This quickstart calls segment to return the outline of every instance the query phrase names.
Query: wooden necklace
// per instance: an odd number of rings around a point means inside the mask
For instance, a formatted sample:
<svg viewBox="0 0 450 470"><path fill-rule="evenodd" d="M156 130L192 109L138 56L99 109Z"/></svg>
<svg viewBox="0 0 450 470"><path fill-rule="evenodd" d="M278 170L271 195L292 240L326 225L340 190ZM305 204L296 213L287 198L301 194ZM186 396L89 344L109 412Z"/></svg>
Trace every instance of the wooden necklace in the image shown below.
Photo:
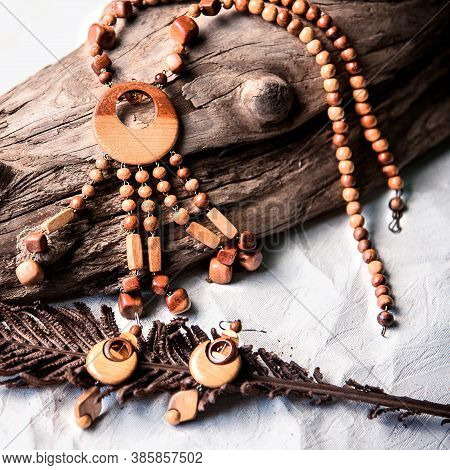
<svg viewBox="0 0 450 470"><path fill-rule="evenodd" d="M329 15L305 1L282 0L280 8L278 0L266 3L262 0L204 0L189 6L187 15L175 19L169 30L175 44L174 50L165 60L170 75L165 70L157 74L151 84L135 81L112 84L111 58L103 51L114 48L116 35L113 27L119 19L128 20L142 7L159 3L159 1L114 1L100 23L94 23L89 30L88 39L91 44L92 68L101 83L109 87L100 99L94 111L92 125L102 154L89 174L89 182L82 187L81 194L73 197L68 207L44 222L39 230L30 232L23 240L30 257L18 265L16 272L20 282L26 286L43 282L44 272L38 261L38 255L47 249L47 237L72 221L86 207L86 201L95 195L95 185L104 179L104 171L113 164L119 165L115 174L122 183L119 191L126 216L121 220L126 234L127 260L129 275L120 279L119 311L125 318L134 319L143 313L143 305L140 282L144 269L142 236L138 233L139 213L131 178L133 169L141 210L145 215L142 225L147 235L148 269L152 276L151 288L154 294L164 296L170 312L175 315L186 312L192 304L185 289L171 287L169 277L162 272L162 243L158 233L158 219L155 215L156 201L150 198L153 194L162 195L163 206L172 210L174 223L185 227L187 233L214 252L209 269L209 281L220 284L231 282L234 264L239 264L249 271L257 270L263 261L254 234L246 230L240 232L217 207L212 206L206 193L199 191L199 181L191 176L189 168L183 165L184 157L174 150L179 132L179 124L175 109L168 95L162 90L168 83L168 79L181 73L185 65L188 49L195 41L199 33L196 16L216 16L222 8L229 9L234 6L238 12L261 16L266 22L273 22L299 38L319 66L328 105L328 114L334 134L333 139L346 209L355 240L371 275L380 312L377 317L383 334L394 321L393 309L394 303L378 252L374 247L365 224L352 159L352 152L348 144L349 127L342 104L341 86L330 54L315 35L313 25L323 31L344 62L364 136L376 154L389 188L396 192L389 204L392 211L392 221L389 227L394 233L402 230L399 223L404 207L402 196L403 181L389 151L389 144L377 126L378 122L369 102L365 79L354 48ZM135 104L151 98L155 108L155 120L145 129L130 129L121 122L116 113L116 103L124 99ZM171 185L167 178L170 168L176 168L176 175L193 195L194 206L208 218L215 230L191 219L191 214L178 205L178 197L171 193ZM167 155L168 165L162 161ZM155 185L150 185L151 174Z"/></svg>

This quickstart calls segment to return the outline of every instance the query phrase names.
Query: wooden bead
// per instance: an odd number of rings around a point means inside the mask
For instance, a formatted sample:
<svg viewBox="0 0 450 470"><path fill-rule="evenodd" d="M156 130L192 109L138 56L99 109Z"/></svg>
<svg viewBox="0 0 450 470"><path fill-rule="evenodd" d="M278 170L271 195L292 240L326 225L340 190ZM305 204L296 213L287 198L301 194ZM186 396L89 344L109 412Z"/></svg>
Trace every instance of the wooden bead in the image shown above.
<svg viewBox="0 0 450 470"><path fill-rule="evenodd" d="M142 198L147 198L151 196L153 191L151 187L147 185L143 185L138 188L138 195Z"/></svg>
<svg viewBox="0 0 450 470"><path fill-rule="evenodd" d="M130 212L136 209L136 204L134 200L130 199L126 199L122 202L121 206L123 211L128 212Z"/></svg>
<svg viewBox="0 0 450 470"><path fill-rule="evenodd" d="M104 54L95 57L91 65L92 70L98 75L104 70L108 69L111 65L111 61L109 57L106 53L102 53Z"/></svg>
<svg viewBox="0 0 450 470"><path fill-rule="evenodd" d="M194 178L195 179L189 179L185 184L185 189L188 191L193 192L197 190L199 186L199 182L198 180Z"/></svg>
<svg viewBox="0 0 450 470"><path fill-rule="evenodd" d="M95 167L98 169L102 170L106 170L108 169L110 165L108 160L104 157L100 157L96 159L95 163Z"/></svg>
<svg viewBox="0 0 450 470"><path fill-rule="evenodd" d="M332 106L328 108L328 113L329 119L333 121L342 120L344 117L345 116L344 109L341 107L335 106L337 107Z"/></svg>
<svg viewBox="0 0 450 470"><path fill-rule="evenodd" d="M186 229L187 233L200 242L212 249L216 249L220 242L220 238L214 233L205 227L201 225L196 222L191 222Z"/></svg>
<svg viewBox="0 0 450 470"><path fill-rule="evenodd" d="M364 240L360 240L358 244L358 250L360 253L364 253L366 250L370 249L372 245L370 240L366 239L362 239Z"/></svg>
<svg viewBox="0 0 450 470"><path fill-rule="evenodd" d="M326 64L330 63L331 57L330 53L328 51L324 50L323 50L318 54L316 56L316 63L320 66L326 65Z"/></svg>
<svg viewBox="0 0 450 470"><path fill-rule="evenodd" d="M332 142L335 147L339 147L344 146L348 143L349 137L348 135L342 134L334 134L333 137Z"/></svg>
<svg viewBox="0 0 450 470"><path fill-rule="evenodd" d="M388 295L380 295L377 300L377 304L380 308L391 307L393 306L394 302L392 298Z"/></svg>
<svg viewBox="0 0 450 470"><path fill-rule="evenodd" d="M343 60L347 62L352 61L357 57L357 55L355 49L351 48L348 48L341 51L340 55Z"/></svg>
<svg viewBox="0 0 450 470"><path fill-rule="evenodd" d="M179 209L173 213L173 221L179 225L184 225L188 222L190 217L188 212L185 208L181 208Z"/></svg>
<svg viewBox="0 0 450 470"><path fill-rule="evenodd" d="M298 36L303 26L303 25L300 19L295 18L291 20L291 21L286 28L288 33L294 35L294 36Z"/></svg>
<svg viewBox="0 0 450 470"><path fill-rule="evenodd" d="M98 75L98 79L101 84L107 84L111 82L112 80L112 73L108 71L103 71Z"/></svg>
<svg viewBox="0 0 450 470"><path fill-rule="evenodd" d="M169 161L170 165L174 166L178 166L182 163L183 159L183 157L181 154L177 154L177 153L170 156Z"/></svg>
<svg viewBox="0 0 450 470"><path fill-rule="evenodd" d="M222 6L223 8L227 10L231 9L234 5L234 0L221 0Z"/></svg>
<svg viewBox="0 0 450 470"><path fill-rule="evenodd" d="M42 253L46 251L48 247L48 243L46 235L41 231L35 231L37 232L32 232L27 235L23 240L26 248L28 252L33 253Z"/></svg>
<svg viewBox="0 0 450 470"><path fill-rule="evenodd" d="M121 289L126 293L134 292L135 291L140 290L140 285L139 278L135 275L130 275L125 277L120 280Z"/></svg>
<svg viewBox="0 0 450 470"><path fill-rule="evenodd" d="M388 152L382 152L377 155L377 158L380 164L384 165L388 165L394 162L394 157L392 153Z"/></svg>
<svg viewBox="0 0 450 470"><path fill-rule="evenodd" d="M349 225L353 228L363 227L365 221L364 217L360 214L355 214L349 217Z"/></svg>
<svg viewBox="0 0 450 470"><path fill-rule="evenodd" d="M320 18L321 12L320 8L318 6L314 5L310 5L310 6L306 12L305 16L307 20L312 22L316 21Z"/></svg>
<svg viewBox="0 0 450 470"><path fill-rule="evenodd" d="M122 18L126 19L131 17L133 14L133 9L131 1L114 1L112 4L112 8L113 14L117 16L118 18Z"/></svg>
<svg viewBox="0 0 450 470"><path fill-rule="evenodd" d="M385 276L379 273L375 274L374 274L371 279L371 284L372 282L373 287L377 287L386 283L386 279Z"/></svg>
<svg viewBox="0 0 450 470"><path fill-rule="evenodd" d="M201 13L201 9L199 5L197 4L191 4L188 9L188 15L194 18L195 18L199 17Z"/></svg>
<svg viewBox="0 0 450 470"><path fill-rule="evenodd" d="M350 148L348 147L341 147L336 150L336 158L341 161L350 159L352 156L352 152Z"/></svg>
<svg viewBox="0 0 450 470"><path fill-rule="evenodd" d="M375 290L375 295L377 298L381 296L382 295L389 295L390 293L390 288L386 285L379 285Z"/></svg>
<svg viewBox="0 0 450 470"><path fill-rule="evenodd" d="M239 263L242 267L248 271L253 271L257 270L261 266L263 258L261 251L257 250L251 253L241 252L238 253L238 259Z"/></svg>
<svg viewBox="0 0 450 470"><path fill-rule="evenodd" d="M350 77L349 82L352 88L355 89L364 89L366 86L366 81L364 77L360 75L356 76L354 76Z"/></svg>
<svg viewBox="0 0 450 470"><path fill-rule="evenodd" d="M348 38L344 35L341 36L334 40L333 44L336 49L342 50L348 47Z"/></svg>
<svg viewBox="0 0 450 470"><path fill-rule="evenodd" d="M328 105L333 106L339 106L342 102L343 99L341 94L338 92L329 92L331 93L327 93L326 98Z"/></svg>
<svg viewBox="0 0 450 470"><path fill-rule="evenodd" d="M216 258L212 258L210 262L209 271L209 280L217 284L223 285L231 282L232 278L232 266L223 264Z"/></svg>
<svg viewBox="0 0 450 470"><path fill-rule="evenodd" d="M128 198L133 195L134 191L134 189L131 185L125 184L127 185L122 185L119 190L119 193L122 198Z"/></svg>
<svg viewBox="0 0 450 470"><path fill-rule="evenodd" d="M362 255L363 261L368 264L372 262L372 261L376 261L378 259L378 255L376 250L371 248L366 250L365 250Z"/></svg>
<svg viewBox="0 0 450 470"><path fill-rule="evenodd" d="M206 215L209 220L214 224L219 231L229 239L235 238L238 232L237 228L216 208L212 208Z"/></svg>
<svg viewBox="0 0 450 470"><path fill-rule="evenodd" d="M236 333L240 333L242 330L242 324L241 320L237 320L230 322L229 327L230 330L235 332Z"/></svg>
<svg viewBox="0 0 450 470"><path fill-rule="evenodd" d="M182 179L186 179L190 176L190 172L189 168L185 167L181 168L180 167L177 171L177 174L178 178Z"/></svg>
<svg viewBox="0 0 450 470"><path fill-rule="evenodd" d="M300 33L299 36L300 41L306 44L310 42L314 39L314 32L312 28L307 26L308 27L304 27Z"/></svg>
<svg viewBox="0 0 450 470"><path fill-rule="evenodd" d="M168 289L170 282L170 281L168 276L164 274L158 274L154 276L153 277L151 287L153 292L157 295L161 295L159 296L165 295Z"/></svg>
<svg viewBox="0 0 450 470"><path fill-rule="evenodd" d="M220 0L201 0L199 4L201 9L202 14L206 16L214 16L218 14L220 12L221 8L221 4Z"/></svg>
<svg viewBox="0 0 450 470"><path fill-rule="evenodd" d="M102 48L97 44L93 44L91 48L90 49L90 55L93 57L98 56L96 55L101 55L103 52Z"/></svg>
<svg viewBox="0 0 450 470"><path fill-rule="evenodd" d="M170 191L171 185L168 181L164 180L161 180L157 185L157 190L162 193L166 193Z"/></svg>
<svg viewBox="0 0 450 470"><path fill-rule="evenodd" d="M157 179L163 179L166 175L167 172L166 171L165 167L161 166L157 166L153 169L152 173L153 177Z"/></svg>
<svg viewBox="0 0 450 470"><path fill-rule="evenodd" d="M350 174L354 172L354 165L352 161L350 160L341 160L343 161L339 161L338 168L340 172L340 173L345 175Z"/></svg>
<svg viewBox="0 0 450 470"><path fill-rule="evenodd" d="M362 205L357 201L351 201L353 202L349 202L346 207L346 212L349 216L360 213L362 210Z"/></svg>
<svg viewBox="0 0 450 470"><path fill-rule="evenodd" d="M160 237L154 236L149 236L148 239L148 249L149 271L152 272L156 272L161 271L161 244Z"/></svg>
<svg viewBox="0 0 450 470"><path fill-rule="evenodd" d="M171 207L176 205L178 200L177 201L177 197L174 195L169 195L165 197L164 201L164 205L167 207Z"/></svg>
<svg viewBox="0 0 450 470"><path fill-rule="evenodd" d="M286 29L290 22L292 17L290 13L286 10L284 9L280 9L276 18L276 22L279 26Z"/></svg>
<svg viewBox="0 0 450 470"><path fill-rule="evenodd" d="M322 49L322 45L320 41L317 39L313 39L313 40L307 43L306 46L307 51L311 54L314 55L318 54Z"/></svg>
<svg viewBox="0 0 450 470"><path fill-rule="evenodd" d="M332 64L327 64L323 66L322 66L320 70L321 77L324 79L329 79L335 76L336 70L335 66Z"/></svg>
<svg viewBox="0 0 450 470"><path fill-rule="evenodd" d="M307 2L302 0L297 0L293 3L292 8L293 13L294 13L301 16L305 14L309 6Z"/></svg>
<svg viewBox="0 0 450 470"><path fill-rule="evenodd" d="M209 198L207 194L203 192L201 192L196 195L193 200L195 206L200 208L204 208L208 206L209 202Z"/></svg>
<svg viewBox="0 0 450 470"><path fill-rule="evenodd" d="M374 129L368 129L364 131L364 136L368 142L374 142L380 138L381 134L380 130L376 128L372 128Z"/></svg>
<svg viewBox="0 0 450 470"><path fill-rule="evenodd" d="M240 250L247 251L255 250L257 242L255 234L247 230L239 234L238 247Z"/></svg>
<svg viewBox="0 0 450 470"><path fill-rule="evenodd" d="M353 235L355 240L358 241L369 238L368 237L368 230L363 227L359 227L355 229L354 230Z"/></svg>
<svg viewBox="0 0 450 470"><path fill-rule="evenodd" d="M164 85L166 84L168 79L166 74L164 73L157 73L154 78L154 82L155 84Z"/></svg>
<svg viewBox="0 0 450 470"><path fill-rule="evenodd" d="M217 259L220 263L225 265L227 266L231 266L234 262L236 258L237 254L237 248L236 248L232 246L226 246L218 251L217 255Z"/></svg>
<svg viewBox="0 0 450 470"><path fill-rule="evenodd" d="M136 229L138 225L138 218L135 216L133 215L129 215L122 219L122 224L124 228L128 231L132 231Z"/></svg>
<svg viewBox="0 0 450 470"><path fill-rule="evenodd" d="M149 177L150 177L148 172L145 170L138 170L135 175L135 179L137 182L142 184L143 183L147 181L148 181Z"/></svg>
<svg viewBox="0 0 450 470"><path fill-rule="evenodd" d="M377 124L377 120L376 116L372 115L367 115L360 118L360 122L363 127L369 129L374 128Z"/></svg>
<svg viewBox="0 0 450 470"><path fill-rule="evenodd" d="M149 199L145 200L141 203L141 208L143 212L148 213L152 212L154 211L156 206L155 202Z"/></svg>
<svg viewBox="0 0 450 470"><path fill-rule="evenodd" d="M124 181L130 179L131 175L131 172L129 168L123 167L121 168L119 168L116 173L118 179Z"/></svg>
<svg viewBox="0 0 450 470"><path fill-rule="evenodd" d="M143 303L142 296L140 291L129 293L120 293L118 298L118 302L119 312L124 318L131 320L135 318L135 314L141 314L143 311Z"/></svg>
<svg viewBox="0 0 450 470"><path fill-rule="evenodd" d="M247 12L248 10L248 6L249 0L234 0L235 6L236 11L243 13Z"/></svg>
<svg viewBox="0 0 450 470"><path fill-rule="evenodd" d="M356 102L361 103L367 101L369 96L367 89L363 88L359 89L357 89L353 90L353 97Z"/></svg>
<svg viewBox="0 0 450 470"><path fill-rule="evenodd" d="M132 325L129 331L129 333L130 333L137 338L139 338L142 334L142 328L138 325Z"/></svg>
<svg viewBox="0 0 450 470"><path fill-rule="evenodd" d="M186 312L191 306L191 302L189 296L184 288L179 288L174 291L168 295L167 295L165 300L167 306L169 310L172 314L177 315Z"/></svg>
<svg viewBox="0 0 450 470"><path fill-rule="evenodd" d="M75 216L74 211L70 208L66 208L64 209L48 219L41 224L41 230L47 234L50 234L58 230L69 223L73 220Z"/></svg>
<svg viewBox="0 0 450 470"><path fill-rule="evenodd" d="M340 180L342 187L346 188L350 188L355 186L356 184L356 178L352 175L341 175Z"/></svg>
<svg viewBox="0 0 450 470"><path fill-rule="evenodd" d="M388 150L389 146L389 142L384 138L382 138L372 143L372 149L376 152L384 152Z"/></svg>
<svg viewBox="0 0 450 470"><path fill-rule="evenodd" d="M345 64L345 68L348 74L356 76L357 75L360 73L361 73L361 68L360 64L356 61L350 61Z"/></svg>
<svg viewBox="0 0 450 470"><path fill-rule="evenodd" d="M359 191L354 188L345 188L342 193L342 195L343 199L347 202L355 201L355 200L359 199Z"/></svg>
<svg viewBox="0 0 450 470"><path fill-rule="evenodd" d="M171 36L174 41L183 45L191 44L197 37L199 32L199 28L196 22L191 18L187 16L182 16L176 19L175 19L171 26L170 31Z"/></svg>
<svg viewBox="0 0 450 470"><path fill-rule="evenodd" d="M328 29L327 29L325 33L326 37L332 41L333 41L339 37L340 36L340 32L338 27L336 26L332 26Z"/></svg>
<svg viewBox="0 0 450 470"><path fill-rule="evenodd" d="M261 14L261 17L266 21L270 22L274 22L276 19L278 12L278 10L275 5L270 4L266 4Z"/></svg>
<svg viewBox="0 0 450 470"><path fill-rule="evenodd" d="M149 232L153 232L157 229L158 225L158 219L154 216L149 216L151 217L146 217L143 222L144 231L145 230Z"/></svg>
<svg viewBox="0 0 450 470"><path fill-rule="evenodd" d="M332 128L334 132L340 134L344 134L348 132L349 128L349 126L347 122L343 120L341 121L334 121L332 124Z"/></svg>
<svg viewBox="0 0 450 470"><path fill-rule="evenodd" d="M382 171L383 174L387 177L393 177L398 175L399 169L396 165L385 165L387 166L383 166Z"/></svg>
<svg viewBox="0 0 450 470"><path fill-rule="evenodd" d="M114 28L110 26L104 25L99 23L95 23L90 26L88 34L88 42L91 44L97 44L103 49L108 50L113 48L116 36Z"/></svg>
<svg viewBox="0 0 450 470"><path fill-rule="evenodd" d="M93 182L98 183L102 182L104 178L103 175L102 171L98 169L91 169L89 173L89 177Z"/></svg>
<svg viewBox="0 0 450 470"><path fill-rule="evenodd" d="M395 176L393 177L388 179L388 184L389 188L395 190L399 190L403 188L404 187L404 183L403 179L399 176Z"/></svg>
<svg viewBox="0 0 450 470"><path fill-rule="evenodd" d="M141 238L139 234L129 234L126 238L126 246L128 269L131 271L143 269L143 254L142 247Z"/></svg>
<svg viewBox="0 0 450 470"><path fill-rule="evenodd" d="M377 321L380 325L384 327L388 327L392 325L394 321L394 317L391 312L383 311L377 315Z"/></svg>
<svg viewBox="0 0 450 470"><path fill-rule="evenodd" d="M368 266L369 273L372 275L377 274L381 274L383 271L384 267L382 262L377 260L376 260L369 263Z"/></svg>
<svg viewBox="0 0 450 470"><path fill-rule="evenodd" d="M182 58L179 53L173 52L167 56L165 60L168 67L174 74L178 74L183 70L184 66L184 64Z"/></svg>
<svg viewBox="0 0 450 470"><path fill-rule="evenodd" d="M404 209L405 205L405 204L402 198L398 197L395 197L390 200L389 205L390 209L394 211L401 211Z"/></svg>
<svg viewBox="0 0 450 470"><path fill-rule="evenodd" d="M35 260L29 259L22 262L17 266L16 271L16 275L18 279L21 284L28 287L37 285L43 282L44 278L44 272L41 266Z"/></svg>
<svg viewBox="0 0 450 470"><path fill-rule="evenodd" d="M372 105L371 107L370 103L356 103L355 106L355 110L357 114L362 116L365 115L369 114L372 110Z"/></svg>
<svg viewBox="0 0 450 470"><path fill-rule="evenodd" d="M86 202L84 198L81 196L77 195L77 196L72 197L69 204L70 208L74 210L75 211L79 211L83 210L86 206Z"/></svg>
<svg viewBox="0 0 450 470"><path fill-rule="evenodd" d="M104 15L101 21L101 23L109 26L114 26L117 22L117 18L114 14L110 13Z"/></svg>
<svg viewBox="0 0 450 470"><path fill-rule="evenodd" d="M332 19L329 15L325 14L326 15L322 15L318 20L317 18L317 25L320 29L325 30L332 26Z"/></svg>

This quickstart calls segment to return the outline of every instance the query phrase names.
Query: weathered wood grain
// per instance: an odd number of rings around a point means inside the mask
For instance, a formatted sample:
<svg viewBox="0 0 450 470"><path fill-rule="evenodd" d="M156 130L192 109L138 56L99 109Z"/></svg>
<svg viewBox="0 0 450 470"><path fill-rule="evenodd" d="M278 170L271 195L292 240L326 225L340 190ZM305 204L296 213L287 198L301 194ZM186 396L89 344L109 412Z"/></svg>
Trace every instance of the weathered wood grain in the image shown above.
<svg viewBox="0 0 450 470"><path fill-rule="evenodd" d="M238 228L253 230L260 235L278 232L341 205L337 166L330 144L331 134L326 122L324 94L318 68L299 41L280 28L256 18L230 11L213 18L199 18L201 38L189 55L188 71L166 88L175 105L182 124L179 150L188 156L186 162L214 202ZM26 290L19 285L14 273L16 262L22 258L20 235L60 210L70 196L78 192L98 152L91 126L91 114L103 89L92 72L86 46L82 46L55 64L44 69L0 98L0 222L1 298L11 300L54 299L83 294L117 291L117 279L127 271L125 235L119 222L121 215L117 181L113 175L99 185L97 196L89 204L84 217L50 237L50 250L43 259L53 264L46 268L47 281L42 287ZM450 131L446 120L450 106L447 90L449 52L445 45L450 7L435 15L444 3L436 1L405 0L396 2L319 1L357 46L366 75L370 78L369 90L383 131L389 139L401 166L448 138ZM110 52L117 81L136 79L149 82L164 66L162 61L172 48L168 30L172 19L186 10L186 4L162 6L145 10L126 28L118 27L119 47ZM168 211L164 216L165 265L172 274L205 258L209 254L172 221ZM373 154L362 140L360 129L354 129L352 143L363 195L383 184ZM181 184L175 183L183 207L194 208Z"/></svg>

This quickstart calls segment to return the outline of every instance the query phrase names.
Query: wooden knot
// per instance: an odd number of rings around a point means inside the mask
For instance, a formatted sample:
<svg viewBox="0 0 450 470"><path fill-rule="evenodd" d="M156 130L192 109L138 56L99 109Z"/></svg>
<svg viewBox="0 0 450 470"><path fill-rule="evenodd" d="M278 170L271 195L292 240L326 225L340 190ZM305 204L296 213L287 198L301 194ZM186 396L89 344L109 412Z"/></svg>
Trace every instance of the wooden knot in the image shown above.
<svg viewBox="0 0 450 470"><path fill-rule="evenodd" d="M266 74L258 78L249 79L243 83L241 91L241 103L251 119L257 121L261 124L276 123L285 119L288 115L292 106L293 98L292 91L288 84L281 78L273 74Z"/></svg>

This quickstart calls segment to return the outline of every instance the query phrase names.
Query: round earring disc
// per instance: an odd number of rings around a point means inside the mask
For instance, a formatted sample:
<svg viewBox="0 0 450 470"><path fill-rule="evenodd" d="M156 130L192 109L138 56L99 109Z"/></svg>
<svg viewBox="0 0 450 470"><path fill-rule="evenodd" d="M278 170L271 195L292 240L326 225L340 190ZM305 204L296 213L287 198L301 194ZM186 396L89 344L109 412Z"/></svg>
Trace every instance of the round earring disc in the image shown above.
<svg viewBox="0 0 450 470"><path fill-rule="evenodd" d="M160 89L145 82L125 82L114 86L105 92L100 98L94 111L92 122L95 136L102 151L106 153L115 160L130 165L144 165L158 161L172 149L177 139L179 130L179 123L175 109L169 97ZM116 113L116 104L118 100L124 93L133 91L144 93L152 99L155 107L155 119L146 129L131 129L121 122Z"/></svg>

